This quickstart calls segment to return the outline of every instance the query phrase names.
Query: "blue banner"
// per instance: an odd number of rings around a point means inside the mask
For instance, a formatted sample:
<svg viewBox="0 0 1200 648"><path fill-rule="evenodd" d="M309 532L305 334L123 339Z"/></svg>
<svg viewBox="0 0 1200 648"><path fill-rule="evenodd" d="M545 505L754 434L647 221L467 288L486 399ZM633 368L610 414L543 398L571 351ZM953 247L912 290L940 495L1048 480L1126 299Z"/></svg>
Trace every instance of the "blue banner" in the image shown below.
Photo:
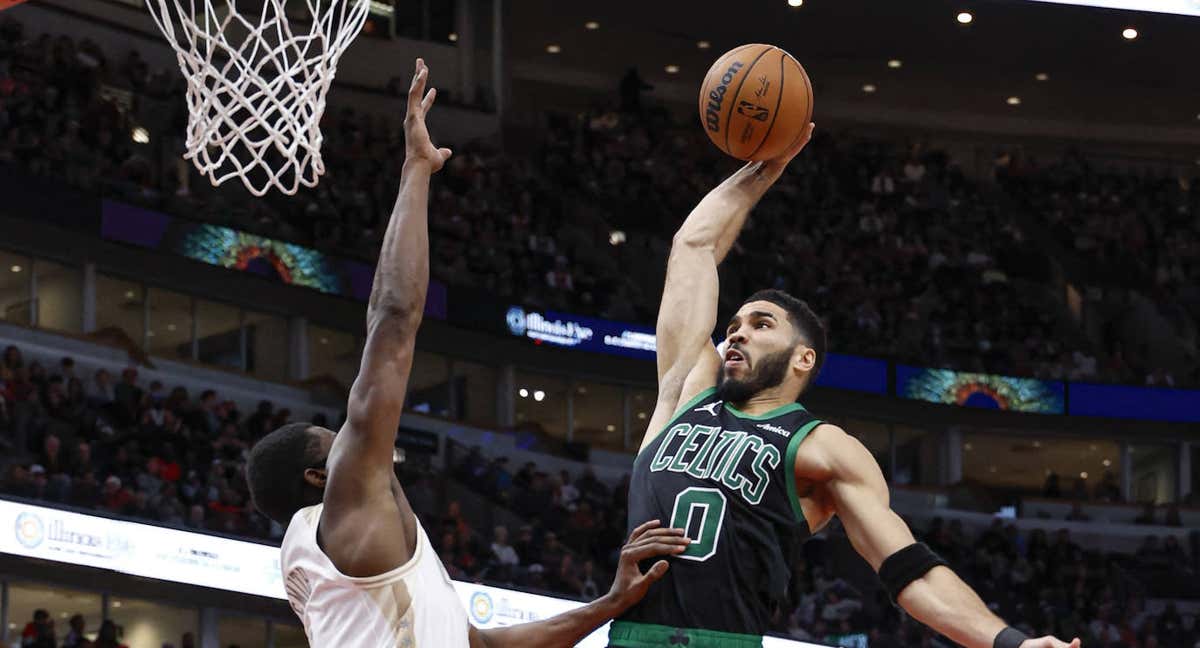
<svg viewBox="0 0 1200 648"><path fill-rule="evenodd" d="M888 362L880 359L833 353L829 353L818 377L816 386L866 392L883 395L888 393Z"/></svg>
<svg viewBox="0 0 1200 648"><path fill-rule="evenodd" d="M896 365L896 386L897 396L936 403L969 407L1049 414L1064 414L1065 384L1060 381L1047 381L1035 379L953 371L944 369L920 368L902 365Z"/></svg>
<svg viewBox="0 0 1200 648"><path fill-rule="evenodd" d="M1131 386L1078 383L1071 383L1069 413L1073 415L1129 419L1139 419L1184 422L1200 422L1200 391L1194 390L1148 388Z"/></svg>
<svg viewBox="0 0 1200 648"><path fill-rule="evenodd" d="M511 306L506 313L506 325L511 334L528 338L535 343L650 360L655 360L656 343L654 330L648 327L574 315L551 312L528 311L519 306Z"/></svg>

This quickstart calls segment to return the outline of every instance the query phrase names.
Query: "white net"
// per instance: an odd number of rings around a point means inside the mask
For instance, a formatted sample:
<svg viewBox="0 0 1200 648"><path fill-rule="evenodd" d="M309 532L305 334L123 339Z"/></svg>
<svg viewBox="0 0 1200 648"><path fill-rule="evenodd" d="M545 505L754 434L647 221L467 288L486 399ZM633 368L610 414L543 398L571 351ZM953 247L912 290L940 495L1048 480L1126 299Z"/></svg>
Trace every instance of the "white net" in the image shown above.
<svg viewBox="0 0 1200 648"><path fill-rule="evenodd" d="M301 186L315 187L324 170L320 124L339 58L362 29L368 14L368 0L145 0L155 21L175 51L186 82L186 100L189 111L185 156L215 185L239 177L251 193L260 197L273 187L286 194L295 194Z"/></svg>

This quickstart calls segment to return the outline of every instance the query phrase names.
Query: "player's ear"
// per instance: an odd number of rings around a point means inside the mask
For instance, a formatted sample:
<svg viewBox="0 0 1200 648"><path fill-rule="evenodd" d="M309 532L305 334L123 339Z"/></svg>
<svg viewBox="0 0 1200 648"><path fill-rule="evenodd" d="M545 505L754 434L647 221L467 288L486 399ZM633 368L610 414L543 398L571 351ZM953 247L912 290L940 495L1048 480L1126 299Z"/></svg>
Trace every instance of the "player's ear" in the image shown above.
<svg viewBox="0 0 1200 648"><path fill-rule="evenodd" d="M815 350L802 343L796 346L792 359L792 365L794 369L806 373L811 371L815 366L816 355Z"/></svg>
<svg viewBox="0 0 1200 648"><path fill-rule="evenodd" d="M327 473L325 468L306 468L304 474L304 478L307 483L312 486L321 489L325 488L327 480Z"/></svg>

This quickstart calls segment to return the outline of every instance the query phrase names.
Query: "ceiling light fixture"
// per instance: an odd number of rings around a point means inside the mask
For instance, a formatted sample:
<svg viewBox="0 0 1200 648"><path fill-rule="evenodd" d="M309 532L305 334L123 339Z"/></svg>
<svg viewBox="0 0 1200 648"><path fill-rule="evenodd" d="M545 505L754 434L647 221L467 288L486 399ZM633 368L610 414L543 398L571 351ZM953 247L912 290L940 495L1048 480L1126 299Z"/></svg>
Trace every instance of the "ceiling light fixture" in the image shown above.
<svg viewBox="0 0 1200 648"><path fill-rule="evenodd" d="M708 49L711 47L711 43L706 40L701 40L697 42L697 49Z"/></svg>
<svg viewBox="0 0 1200 648"><path fill-rule="evenodd" d="M1035 80L1043 82L1048 81L1050 77L1047 73L1043 72L1035 74Z"/></svg>
<svg viewBox="0 0 1200 648"><path fill-rule="evenodd" d="M1122 35L1126 40L1134 40L1138 38L1139 34L1138 30L1134 28L1127 28L1123 30Z"/></svg>
<svg viewBox="0 0 1200 648"><path fill-rule="evenodd" d="M803 0L788 0L788 5L794 8L799 7L803 5Z"/></svg>
<svg viewBox="0 0 1200 648"><path fill-rule="evenodd" d="M902 67L903 63L900 59L892 59L887 62L887 66L893 69L897 69Z"/></svg>
<svg viewBox="0 0 1200 648"><path fill-rule="evenodd" d="M552 54L557 54L561 52L561 47L556 44L551 44L546 46L546 52Z"/></svg>
<svg viewBox="0 0 1200 648"><path fill-rule="evenodd" d="M1015 106L1020 105L1022 102L1021 98L1016 96L1009 96L1006 101L1008 105Z"/></svg>
<svg viewBox="0 0 1200 648"><path fill-rule="evenodd" d="M600 23L596 21L589 21L585 23L585 28L588 30L598 30L600 26Z"/></svg>
<svg viewBox="0 0 1200 648"><path fill-rule="evenodd" d="M972 13L965 11L958 13L956 18L959 23L964 25L972 23L974 18Z"/></svg>
<svg viewBox="0 0 1200 648"><path fill-rule="evenodd" d="M458 34L453 32L448 35L448 40L452 42L457 42L459 38Z"/></svg>
<svg viewBox="0 0 1200 648"><path fill-rule="evenodd" d="M664 66L665 71L669 74L674 74L678 73L680 69L679 66L672 64Z"/></svg>
<svg viewBox="0 0 1200 648"><path fill-rule="evenodd" d="M876 92L877 88L874 84L864 84L862 87L862 91L869 94Z"/></svg>

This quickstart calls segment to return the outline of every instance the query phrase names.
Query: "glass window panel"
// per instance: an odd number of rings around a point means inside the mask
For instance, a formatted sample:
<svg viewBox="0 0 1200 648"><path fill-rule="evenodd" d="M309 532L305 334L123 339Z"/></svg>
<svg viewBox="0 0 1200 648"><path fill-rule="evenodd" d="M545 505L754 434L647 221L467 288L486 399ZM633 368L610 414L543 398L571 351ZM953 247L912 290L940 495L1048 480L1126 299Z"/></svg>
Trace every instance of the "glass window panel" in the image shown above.
<svg viewBox="0 0 1200 648"><path fill-rule="evenodd" d="M415 354L405 407L416 412L445 417L449 415L449 375L447 357L417 350Z"/></svg>
<svg viewBox="0 0 1200 648"><path fill-rule="evenodd" d="M309 378L330 377L337 381L348 391L357 375L361 358L360 340L354 335L347 333L310 325L307 332L309 360Z"/></svg>
<svg viewBox="0 0 1200 648"><path fill-rule="evenodd" d="M143 330L143 312L144 292L143 287L139 284L99 274L96 279L96 320L97 330L114 329L121 331L135 344L140 347L144 343Z"/></svg>
<svg viewBox="0 0 1200 648"><path fill-rule="evenodd" d="M148 336L150 354L166 358L190 360L192 356L192 298L186 295L156 288L149 288L148 298L150 314Z"/></svg>
<svg viewBox="0 0 1200 648"><path fill-rule="evenodd" d="M266 620L262 618L222 614L219 619L218 635L221 646L231 646L235 645L241 648L266 648Z"/></svg>
<svg viewBox="0 0 1200 648"><path fill-rule="evenodd" d="M520 371L516 373L515 390L515 414L517 426L558 439L565 439L567 434L567 379L555 376Z"/></svg>
<svg viewBox="0 0 1200 648"><path fill-rule="evenodd" d="M19 643L22 632L33 619L35 610L46 610L57 638L60 644L70 631L72 616L79 614L82 618L84 630L83 635L93 640L102 620L102 602L100 594L74 590L67 588L31 583L9 582L9 636Z"/></svg>
<svg viewBox="0 0 1200 648"><path fill-rule="evenodd" d="M1132 472L1131 494L1135 502L1152 502L1158 504L1177 501L1178 461L1177 451L1173 446L1135 444L1130 446L1130 459Z"/></svg>
<svg viewBox="0 0 1200 648"><path fill-rule="evenodd" d="M588 382L579 382L575 385L574 402L574 426L573 441L586 443L594 447L618 451L622 449L624 440L623 423L622 388L616 385Z"/></svg>
<svg viewBox="0 0 1200 648"><path fill-rule="evenodd" d="M199 352L198 359L202 363L240 370L242 366L240 344L240 314L237 308L225 304L197 299L196 308L196 321Z"/></svg>
<svg viewBox="0 0 1200 648"><path fill-rule="evenodd" d="M938 459L939 455L938 441L942 436L923 429L900 425L894 426L896 453L896 461L894 483L906 485L934 485L938 483L939 471Z"/></svg>
<svg viewBox="0 0 1200 648"><path fill-rule="evenodd" d="M288 323L285 318L247 310L245 318L247 349L247 371L258 378L282 382L288 380Z"/></svg>
<svg viewBox="0 0 1200 648"><path fill-rule="evenodd" d="M657 391L652 389L636 388L631 390L631 420L630 443L630 449L637 449L640 445L655 408L657 396Z"/></svg>
<svg viewBox="0 0 1200 648"><path fill-rule="evenodd" d="M275 648L309 648L306 636L302 627L298 626L275 623L274 628Z"/></svg>
<svg viewBox="0 0 1200 648"><path fill-rule="evenodd" d="M72 333L82 333L82 272L80 268L67 266L39 259L34 262L37 279L37 290L38 326L42 328Z"/></svg>
<svg viewBox="0 0 1200 648"><path fill-rule="evenodd" d="M198 630L198 613L196 609L167 606L149 601L113 596L110 600L109 618L118 626L121 643L134 647L159 647L165 644L180 646L184 633L192 633L194 638Z"/></svg>
<svg viewBox="0 0 1200 648"><path fill-rule="evenodd" d="M1060 497L1082 500L1097 499L1119 499L1120 452L1117 442L1102 440L1028 437L990 433L969 433L963 435L963 479L1028 495Z"/></svg>
<svg viewBox="0 0 1200 648"><path fill-rule="evenodd" d="M30 259L25 257L0 250L0 320L10 323L26 326L31 325L31 308L29 288L30 266Z"/></svg>
<svg viewBox="0 0 1200 648"><path fill-rule="evenodd" d="M493 428L497 422L496 412L498 372L495 368L471 362L455 360L453 364L457 401L457 409L460 419L473 424Z"/></svg>

